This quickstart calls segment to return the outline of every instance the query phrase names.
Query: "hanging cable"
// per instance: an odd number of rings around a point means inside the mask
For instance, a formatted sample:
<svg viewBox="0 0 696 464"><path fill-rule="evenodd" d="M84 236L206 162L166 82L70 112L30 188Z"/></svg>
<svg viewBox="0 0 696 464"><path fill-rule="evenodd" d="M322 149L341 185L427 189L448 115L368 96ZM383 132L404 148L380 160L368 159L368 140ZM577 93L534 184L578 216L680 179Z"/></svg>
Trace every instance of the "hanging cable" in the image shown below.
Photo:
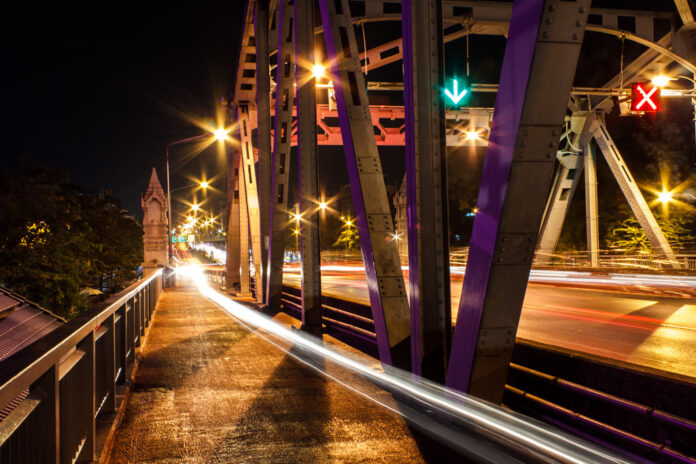
<svg viewBox="0 0 696 464"><path fill-rule="evenodd" d="M620 84L619 89L621 90L623 89L624 77L624 52L625 36L622 34L620 38L621 42L621 46L620 67Z"/></svg>
<svg viewBox="0 0 696 464"><path fill-rule="evenodd" d="M470 27L470 23L471 22L467 21L466 26L466 70L467 78L468 78L470 73L469 58L469 45Z"/></svg>
<svg viewBox="0 0 696 464"><path fill-rule="evenodd" d="M365 35L364 20L361 24L362 33L363 41L363 47L365 56L364 61L363 71L364 75L368 75L368 60L366 44L366 37Z"/></svg>

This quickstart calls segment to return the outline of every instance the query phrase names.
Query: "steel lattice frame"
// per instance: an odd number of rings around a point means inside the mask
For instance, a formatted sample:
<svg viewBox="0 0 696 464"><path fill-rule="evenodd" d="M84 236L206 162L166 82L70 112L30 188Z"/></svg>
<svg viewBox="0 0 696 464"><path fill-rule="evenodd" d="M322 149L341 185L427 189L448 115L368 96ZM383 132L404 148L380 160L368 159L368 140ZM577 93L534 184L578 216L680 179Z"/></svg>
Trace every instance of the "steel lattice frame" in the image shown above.
<svg viewBox="0 0 696 464"><path fill-rule="evenodd" d="M422 205L434 206L446 185L443 171L436 168L449 135L441 138L442 112L437 106L426 112L422 106L434 101L433 94L413 91L419 79L433 84L443 78L438 72L417 74L418 62L438 67L438 53L426 59L422 53L468 34L491 34L508 36L506 55L516 53L518 63L504 62L486 161L469 261L449 363L447 384L495 401L500 399L528 276L544 210L563 216L566 210L546 201L567 106L579 116L578 98L567 100L584 29L619 36L650 48L625 69L624 78L632 81L646 71L676 61L693 73L696 66L670 48L674 36L671 32L654 43L653 19L672 20L671 14L639 11L589 9L589 1L517 0L514 4L458 0L427 2L404 1L404 43L401 39L358 53L353 27L368 21L402 21L402 13L392 12L401 0L365 1L363 15L352 18L347 0L318 0L323 26L313 30L326 41L338 109L316 104L316 116L301 114L295 126L296 111L288 85L286 63L310 56L308 40L287 55L288 17L308 10L314 0L248 1L233 104L240 126L240 179L240 214L249 220L240 219L242 281L249 248L242 242L250 233L256 271L257 290L268 266L256 258L266 252L262 235L268 230L271 244L267 252L273 279L268 282L268 296L277 294L273 283L282 278L282 266L273 268L283 251L276 237L282 232L270 209L287 213L283 205L270 204L286 181L278 171L280 153L289 158L290 146L299 144L302 213L310 220L302 225L304 272L318 274L318 240L312 234L316 219L306 195L315 196L316 144L344 144L381 361L425 374L427 350L423 330L436 328L447 316L447 307L438 302L446 296L431 286L448 285L446 273L440 273L440 261L423 259L424 250L446 253L446 234L436 223L446 220L446 207L426 221ZM408 304L395 243L384 239L394 231L376 146L381 145L405 145L409 154L409 183L411 288L419 295ZM583 153L568 162L558 181L574 169L577 175L585 169L589 247L595 263L597 250L595 157L589 142L594 137L606 158L613 145L600 117L591 113L579 140ZM405 52L405 107L377 107L368 105L361 63L373 69L402 60ZM317 322L318 276L305 276L308 295L303 298L303 318ZM442 14L442 27L422 44L414 38L425 33L424 16L436 22ZM269 56L279 55L275 92L268 82ZM618 15L635 17L636 31L629 32L616 29ZM432 346L442 346L435 365L447 359L447 335L437 335ZM256 187L254 161L257 156L264 181L273 173L273 184ZM428 299L436 305L436 318L425 323L423 302ZM610 100L602 96L591 97L593 108L607 110ZM270 120L275 115L273 170L270 158ZM386 127L380 123L381 118L404 119L402 127ZM242 128L245 121L247 132L258 127L257 151ZM418 139L430 123L434 143L429 145ZM308 72L299 67L290 79L301 83ZM423 234L412 229L432 226L425 246ZM327 123L327 118L339 118L341 131ZM431 284L422 277L431 271L437 277ZM641 195L637 190L623 189L632 199ZM651 215L640 220L650 230ZM612 169L618 175L622 168L620 159ZM587 24L588 14L602 23ZM462 117L448 112L446 119ZM235 247L233 233L227 244ZM431 376L441 378L444 368ZM305 20L302 31L312 29ZM579 180L571 178L571 191ZM315 117L318 129L311 129ZM441 183L433 182L442 173Z"/></svg>

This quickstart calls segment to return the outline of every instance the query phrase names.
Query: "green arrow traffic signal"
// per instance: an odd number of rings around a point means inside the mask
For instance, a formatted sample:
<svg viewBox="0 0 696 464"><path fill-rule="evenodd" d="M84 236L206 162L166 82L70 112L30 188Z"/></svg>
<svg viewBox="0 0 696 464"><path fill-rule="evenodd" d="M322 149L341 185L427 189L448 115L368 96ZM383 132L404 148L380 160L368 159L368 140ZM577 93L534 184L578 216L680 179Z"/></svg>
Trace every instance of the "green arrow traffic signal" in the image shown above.
<svg viewBox="0 0 696 464"><path fill-rule="evenodd" d="M451 92L448 88L444 90L445 95L448 97L453 104L457 104L468 94L468 90L466 88L459 91L457 79L453 79L453 88Z"/></svg>

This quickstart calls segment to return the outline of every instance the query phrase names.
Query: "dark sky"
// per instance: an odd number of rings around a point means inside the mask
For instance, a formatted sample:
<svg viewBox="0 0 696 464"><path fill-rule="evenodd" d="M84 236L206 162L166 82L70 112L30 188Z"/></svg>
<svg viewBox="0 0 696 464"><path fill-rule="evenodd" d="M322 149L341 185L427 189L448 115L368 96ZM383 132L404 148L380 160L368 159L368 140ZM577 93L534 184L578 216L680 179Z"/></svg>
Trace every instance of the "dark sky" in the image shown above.
<svg viewBox="0 0 696 464"><path fill-rule="evenodd" d="M4 13L5 50L3 54L5 135L3 142L3 165L19 161L55 166L70 172L71 181L97 192L102 188L111 189L131 212L140 215L139 196L146 186L152 166L156 166L164 185L164 148L170 142L202 132L180 115L213 120L220 99L231 90L245 1L228 0L217 2L142 2L137 6L123 2L94 2L86 6L71 6L64 2L46 6L29 2ZM216 153L210 150L202 154L214 166ZM195 176L202 169L198 166L187 166ZM185 185L185 178L172 178L177 185ZM225 177L222 171L218 188L224 188Z"/></svg>

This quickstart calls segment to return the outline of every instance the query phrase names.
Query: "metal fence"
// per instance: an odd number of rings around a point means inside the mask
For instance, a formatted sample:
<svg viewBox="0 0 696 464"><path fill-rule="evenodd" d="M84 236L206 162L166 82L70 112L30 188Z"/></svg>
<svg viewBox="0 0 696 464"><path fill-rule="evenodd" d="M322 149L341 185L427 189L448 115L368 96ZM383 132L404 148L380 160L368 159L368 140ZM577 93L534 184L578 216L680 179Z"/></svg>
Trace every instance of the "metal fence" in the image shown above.
<svg viewBox="0 0 696 464"><path fill-rule="evenodd" d="M95 419L99 414L114 411L116 404L116 384L126 383L128 368L135 359L135 348L139 346L164 285L164 271L160 269L130 286L102 307L81 315L26 348L0 363L0 409L20 397L25 397L0 424L0 463L68 463L93 461L95 453Z"/></svg>

